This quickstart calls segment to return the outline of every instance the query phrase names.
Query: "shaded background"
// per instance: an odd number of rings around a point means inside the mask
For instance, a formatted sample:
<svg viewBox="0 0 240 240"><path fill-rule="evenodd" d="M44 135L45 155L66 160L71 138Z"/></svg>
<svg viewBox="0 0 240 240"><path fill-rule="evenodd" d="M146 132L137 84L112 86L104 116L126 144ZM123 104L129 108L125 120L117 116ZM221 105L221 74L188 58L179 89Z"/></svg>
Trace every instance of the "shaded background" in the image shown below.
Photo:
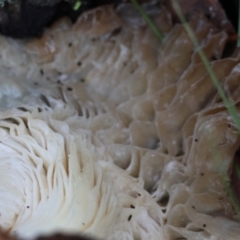
<svg viewBox="0 0 240 240"><path fill-rule="evenodd" d="M0 0L4 5L0 8L0 33L6 36L9 36L15 38L23 38L40 37L45 27L49 26L55 21L59 18L63 16L67 16L74 22L78 17L82 13L87 10L95 8L102 5L109 4L118 4L126 2L130 2L130 0L81 0L81 6L78 10L74 10L74 5L78 0L13 0ZM238 20L238 0L219 0L236 31L237 30ZM213 5L216 4L217 0L189 0L189 5L195 2L201 3L202 2L208 2ZM164 3L168 4L169 0L159 0L160 3ZM140 2L149 2L149 0L137 0Z"/></svg>

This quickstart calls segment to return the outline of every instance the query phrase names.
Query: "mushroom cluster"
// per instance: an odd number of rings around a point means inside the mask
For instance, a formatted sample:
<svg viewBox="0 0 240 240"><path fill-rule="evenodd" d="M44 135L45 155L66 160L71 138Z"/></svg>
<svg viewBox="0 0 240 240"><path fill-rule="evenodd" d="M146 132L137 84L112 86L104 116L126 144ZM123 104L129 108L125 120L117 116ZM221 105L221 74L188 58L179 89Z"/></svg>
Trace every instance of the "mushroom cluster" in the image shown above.
<svg viewBox="0 0 240 240"><path fill-rule="evenodd" d="M84 234L102 239L150 239L173 240L182 239L197 240L238 239L240 232L239 218L228 190L234 155L240 144L240 135L186 32L181 24L174 24L171 11L166 7L147 4L145 9L165 35L163 41L159 42L136 10L129 5L124 4L117 7L107 6L84 13L74 25L67 19L62 19L45 32L42 38L29 41L0 38L1 57L0 66L0 225L3 230L19 237L29 239L58 232ZM238 84L240 60L238 52L227 58L222 57L229 38L228 33L201 14L194 14L189 21L218 78L232 102L239 108L239 88Z"/></svg>

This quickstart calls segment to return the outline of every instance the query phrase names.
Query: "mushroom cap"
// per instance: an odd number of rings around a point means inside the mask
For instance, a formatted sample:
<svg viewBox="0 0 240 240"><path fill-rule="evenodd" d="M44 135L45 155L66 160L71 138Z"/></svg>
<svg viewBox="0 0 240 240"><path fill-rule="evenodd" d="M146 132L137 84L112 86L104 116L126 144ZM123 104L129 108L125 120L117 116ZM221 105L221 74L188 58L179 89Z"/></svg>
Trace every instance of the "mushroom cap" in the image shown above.
<svg viewBox="0 0 240 240"><path fill-rule="evenodd" d="M33 237L43 233L51 234L59 230L69 233L83 233L106 239L173 239L184 238L196 240L201 239L237 239L240 234L238 216L228 190L228 181L234 155L239 146L240 136L190 40L181 24L173 24L171 12L164 6L160 9L151 4L144 6L166 37L160 42L154 38L154 34L135 10L128 5L121 5L116 9L111 6L96 9L85 14L73 26L67 19L63 19L47 30L42 38L29 41L11 41L2 37L0 46L3 50L3 61L0 61L1 84L0 93L2 110L0 114L1 138L0 164L4 164L0 186L4 194L0 194L0 209L5 214L0 219L0 224L5 230L16 231L20 236ZM228 40L228 33L201 14L191 16L189 21L218 78L238 109L239 87L239 57L237 53L231 57L222 60L222 53ZM4 171L8 166L10 160L11 171ZM6 199L10 199L15 202L12 204Z"/></svg>
<svg viewBox="0 0 240 240"><path fill-rule="evenodd" d="M66 108L50 109L34 108L23 111L15 109L1 113L0 130L1 137L0 190L1 227L6 230L10 230L14 234L28 239L35 238L41 234L47 235L55 231L78 234L83 232L103 238L116 239L124 235L129 239L136 237L145 238L147 233L154 238L161 238L160 218L154 209L158 206L147 192L130 176L112 164L104 161L103 148L93 146L90 140L92 135L83 130L75 130L73 126L78 124L79 118L74 110ZM147 220L143 230L141 225Z"/></svg>

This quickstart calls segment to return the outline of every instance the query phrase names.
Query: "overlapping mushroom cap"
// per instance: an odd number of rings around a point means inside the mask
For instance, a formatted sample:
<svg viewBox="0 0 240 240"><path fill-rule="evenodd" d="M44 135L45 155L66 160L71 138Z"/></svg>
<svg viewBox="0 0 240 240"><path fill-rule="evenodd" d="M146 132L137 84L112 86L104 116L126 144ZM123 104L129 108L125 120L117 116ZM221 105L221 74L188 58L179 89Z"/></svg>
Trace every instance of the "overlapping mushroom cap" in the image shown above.
<svg viewBox="0 0 240 240"><path fill-rule="evenodd" d="M109 239L208 239L236 239L239 234L239 225L228 190L227 181L231 170L233 157L239 146L240 137L219 96L183 27L179 24L173 25L170 12L166 9L148 5L147 9L165 35L163 42L159 42L137 13L131 7L122 5L115 10L112 5L84 14L73 27L68 20L64 19L48 30L41 39L25 42L11 41L1 38L2 53L1 70L1 115L1 149L0 155L1 187L0 225L5 229L23 236L31 237L60 230L68 232L89 233L97 237ZM190 22L195 32L217 76L238 108L238 95L239 58L237 54L233 58L220 59L228 38L227 33L202 16L194 16Z"/></svg>

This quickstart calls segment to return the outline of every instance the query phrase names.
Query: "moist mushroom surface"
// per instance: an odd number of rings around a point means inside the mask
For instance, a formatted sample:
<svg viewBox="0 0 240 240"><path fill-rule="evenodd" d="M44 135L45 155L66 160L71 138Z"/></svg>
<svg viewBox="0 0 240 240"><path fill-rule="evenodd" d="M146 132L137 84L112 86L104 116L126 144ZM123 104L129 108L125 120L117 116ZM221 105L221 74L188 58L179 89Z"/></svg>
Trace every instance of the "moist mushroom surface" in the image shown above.
<svg viewBox="0 0 240 240"><path fill-rule="evenodd" d="M194 47L181 24L174 24L171 11L163 6L159 8L150 4L144 7L165 35L160 43L135 9L125 4L115 8L110 5L84 13L74 25L67 19L62 19L45 32L41 39L18 41L1 37L0 86L0 225L2 229L22 238L35 238L40 235L46 235L61 231L65 233L84 234L102 239L155 239L168 240L187 239L191 240L206 239L238 239L240 232L239 217L229 192L229 183L234 157L240 145L240 135L228 113ZM222 53L229 39L228 32L201 14L194 14L189 21L220 82L231 100L239 109L239 53L235 52L233 56L222 59Z"/></svg>

